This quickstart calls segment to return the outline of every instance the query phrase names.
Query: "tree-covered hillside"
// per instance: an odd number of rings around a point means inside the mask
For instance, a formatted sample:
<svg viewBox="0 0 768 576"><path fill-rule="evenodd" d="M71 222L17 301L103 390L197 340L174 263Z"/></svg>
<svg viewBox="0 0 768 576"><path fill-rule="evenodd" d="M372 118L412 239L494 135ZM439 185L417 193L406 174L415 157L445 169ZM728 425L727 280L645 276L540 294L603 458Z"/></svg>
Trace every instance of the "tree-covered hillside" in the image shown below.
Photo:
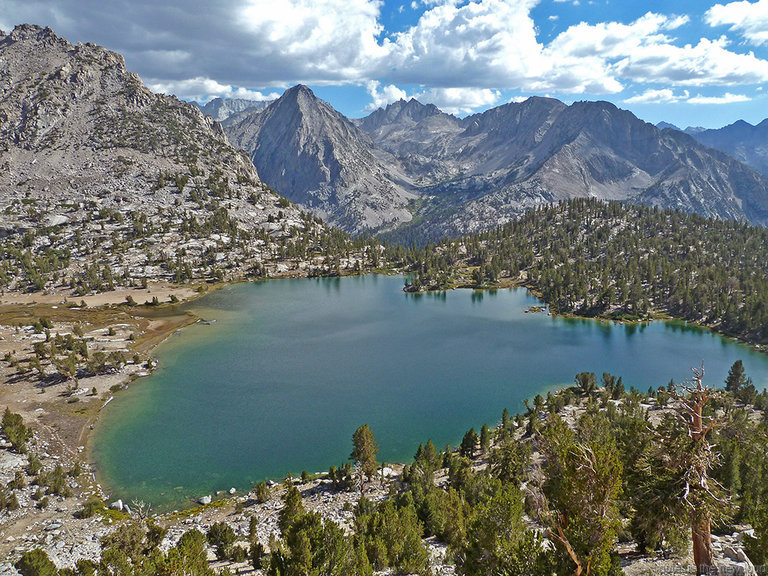
<svg viewBox="0 0 768 576"><path fill-rule="evenodd" d="M717 220L655 208L579 199L529 211L520 219L491 231L417 248L392 247L388 252L388 260L401 263L410 273L405 285L408 290L439 290L455 286L490 287L513 283L527 286L541 295L553 312L624 319L642 319L663 313L712 327L718 331L756 343L768 342L768 230L743 223Z"/></svg>

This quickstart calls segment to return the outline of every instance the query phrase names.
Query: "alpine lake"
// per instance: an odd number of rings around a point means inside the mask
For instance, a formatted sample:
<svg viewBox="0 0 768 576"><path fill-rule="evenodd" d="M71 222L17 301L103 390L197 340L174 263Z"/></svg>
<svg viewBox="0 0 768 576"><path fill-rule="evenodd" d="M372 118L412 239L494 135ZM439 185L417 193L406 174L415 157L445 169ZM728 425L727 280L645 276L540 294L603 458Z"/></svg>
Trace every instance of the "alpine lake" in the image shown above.
<svg viewBox="0 0 768 576"><path fill-rule="evenodd" d="M621 376L626 389L645 390L690 378L690 368L704 363L706 385L721 386L732 363L740 358L758 390L768 387L768 355L683 322L667 321L633 324L556 317L530 309L543 304L524 289L485 291L460 290L431 294L404 294L402 277L366 276L345 278L280 280L232 285L181 307L206 319L172 335L153 352L160 366L152 376L136 381L103 409L92 444L99 478L113 499L142 499L159 511L188 507L201 496L234 487L243 492L265 478L279 481L288 473L324 471L349 459L354 429L369 423L380 446L379 462L410 462L420 442L431 439L438 448L457 445L468 428L497 424L505 407L513 414L524 409L523 400L573 383L576 372L587 371Z"/></svg>

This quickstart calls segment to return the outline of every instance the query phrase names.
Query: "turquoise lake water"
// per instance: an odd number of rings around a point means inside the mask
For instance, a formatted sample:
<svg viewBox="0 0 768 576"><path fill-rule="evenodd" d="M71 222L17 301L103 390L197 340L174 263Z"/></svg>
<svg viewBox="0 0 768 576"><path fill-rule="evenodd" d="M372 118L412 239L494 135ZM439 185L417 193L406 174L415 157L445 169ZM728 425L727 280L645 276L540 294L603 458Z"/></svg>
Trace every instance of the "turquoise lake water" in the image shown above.
<svg viewBox="0 0 768 576"><path fill-rule="evenodd" d="M100 477L115 498L146 500L158 510L184 506L191 498L232 487L242 490L265 478L280 480L287 473L323 471L348 459L353 431L364 422L370 425L380 446L379 461L410 461L419 443L431 438L438 447L458 444L467 428L497 423L505 406L513 414L522 409L522 400L570 383L579 371L606 372L622 376L625 386L642 390L691 377L690 366L706 365L705 383L721 386L731 364L740 358L759 390L768 386L768 356L679 321L629 325L551 317L544 313L524 313L539 301L522 289L481 292L457 290L438 295L404 294L400 277L368 276L351 278L279 280L230 286L198 300L189 307L213 324L194 324L171 337L155 351L161 367L150 377L135 382L104 409L94 439L94 454Z"/></svg>

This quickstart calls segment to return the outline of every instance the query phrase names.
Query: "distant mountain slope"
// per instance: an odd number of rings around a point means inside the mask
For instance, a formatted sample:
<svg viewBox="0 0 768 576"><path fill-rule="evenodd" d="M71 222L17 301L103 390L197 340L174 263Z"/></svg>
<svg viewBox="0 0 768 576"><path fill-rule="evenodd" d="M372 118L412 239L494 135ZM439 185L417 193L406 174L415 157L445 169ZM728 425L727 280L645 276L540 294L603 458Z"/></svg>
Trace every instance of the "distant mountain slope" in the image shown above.
<svg viewBox="0 0 768 576"><path fill-rule="evenodd" d="M47 28L23 25L0 37L0 236L12 237L26 230L32 232L35 248L62 248L74 270L85 270L92 262L110 269L110 275L140 275L153 278L174 278L205 275L240 274L268 259L261 249L272 241L316 228L298 210L261 183L250 158L230 145L218 124L193 105L148 90L137 75L127 71L122 56L91 44L72 45ZM267 237L255 245L244 242L255 235ZM40 232L41 225L55 226L54 232Z"/></svg>
<svg viewBox="0 0 768 576"><path fill-rule="evenodd" d="M754 126L742 120L719 129L703 130L690 134L704 145L720 150L764 174L768 176L768 118Z"/></svg>
<svg viewBox="0 0 768 576"><path fill-rule="evenodd" d="M203 105L195 103L205 115L210 116L215 120L219 122L223 122L235 115L247 112L261 111L269 105L272 101L258 101L242 99L235 99L215 98Z"/></svg>
<svg viewBox="0 0 768 576"><path fill-rule="evenodd" d="M402 222L413 234L433 238L489 228L512 219L529 207L568 198L587 197L655 204L719 218L744 219L768 225L768 180L741 163L707 147L678 130L662 130L607 102L577 102L569 106L555 99L534 97L520 103L510 103L461 119L414 100L396 102L351 123L303 87L294 88L264 112L252 115L226 130L232 141L248 151L264 180L294 200L345 225L348 230L359 231L362 190L382 190L391 184L400 194L366 205L368 228L377 211L389 210L393 201L417 197L411 205L416 219L380 217L383 222ZM348 174L365 175L366 188L361 189Z"/></svg>
<svg viewBox="0 0 768 576"><path fill-rule="evenodd" d="M656 204L723 218L746 219L762 224L768 223L768 180L725 155L706 148L687 135L673 130L662 131L607 102L578 102L568 106L554 99L531 98L523 102L506 104L459 121L463 131L449 130L436 133L431 141L420 139L420 151L430 158L422 162L423 166L440 165L446 173L451 166L457 175L446 181L435 181L421 190L439 199L438 208L425 214L421 224L430 238L487 228L508 220L531 206L567 198L586 197ZM390 128L384 137L380 127L372 133L375 143L399 155L408 154L407 141L395 149L388 134L398 133ZM425 175L411 172L409 176L415 181ZM403 166L412 167L401 157Z"/></svg>
<svg viewBox="0 0 768 576"><path fill-rule="evenodd" d="M403 185L403 176L395 160L386 152L374 149L370 137L325 102L315 97L309 88L299 85L291 89L261 112L249 115L237 123L227 126L226 131L231 142L247 151L267 184L331 222L349 231L360 231L373 228L389 227L412 219L406 205L415 197Z"/></svg>

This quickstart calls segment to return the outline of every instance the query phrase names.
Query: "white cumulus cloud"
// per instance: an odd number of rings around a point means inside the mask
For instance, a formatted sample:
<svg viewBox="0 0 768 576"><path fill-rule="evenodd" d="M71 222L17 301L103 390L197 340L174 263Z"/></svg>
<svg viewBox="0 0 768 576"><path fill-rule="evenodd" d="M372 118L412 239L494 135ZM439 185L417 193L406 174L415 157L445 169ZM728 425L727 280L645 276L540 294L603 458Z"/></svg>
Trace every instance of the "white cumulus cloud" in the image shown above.
<svg viewBox="0 0 768 576"><path fill-rule="evenodd" d="M405 91L392 84L382 87L378 81L373 80L366 82L366 88L373 101L366 108L372 110L385 107L389 104L402 99L406 100L408 97Z"/></svg>
<svg viewBox="0 0 768 576"><path fill-rule="evenodd" d="M726 50L726 40L714 41L702 38L695 46L687 45L680 47L669 44L660 44L648 46L628 55L617 63L617 70L621 75L632 78L636 82L663 82L676 85L701 86L752 84L768 81L768 61L757 58L753 53L741 54Z"/></svg>
<svg viewBox="0 0 768 576"><path fill-rule="evenodd" d="M695 96L688 99L687 102L693 104L727 104L739 102L744 102L752 100L748 96L741 94L733 94L726 92L723 96L713 97L707 97L700 95Z"/></svg>
<svg viewBox="0 0 768 576"><path fill-rule="evenodd" d="M501 91L481 88L463 87L439 88L428 88L409 95L402 89L394 85L383 86L377 81L370 81L365 85L373 101L367 106L368 111L384 107L399 100L407 100L414 98L424 104L432 103L443 111L450 114L464 114L472 112L478 108L491 106L499 102L501 95Z"/></svg>
<svg viewBox="0 0 768 576"><path fill-rule="evenodd" d="M389 56L380 69L397 83L441 86L510 86L526 82L528 78L537 77L546 66L541 54L543 48L536 38L535 26L529 12L538 0L479 0L457 5L451 3L439 4L424 12L414 26L394 36Z"/></svg>
<svg viewBox="0 0 768 576"><path fill-rule="evenodd" d="M649 89L642 93L626 99L623 102L630 104L637 103L648 104L646 103L660 104L673 103L685 100L689 97L689 92L685 91L680 94L676 94L670 89Z"/></svg>
<svg viewBox="0 0 768 576"><path fill-rule="evenodd" d="M414 95L416 99L423 103L432 103L443 111L450 114L463 114L470 113L478 108L492 106L499 102L502 93L493 89L469 88L432 88Z"/></svg>
<svg viewBox="0 0 768 576"><path fill-rule="evenodd" d="M215 80L208 78L198 77L184 80L149 84L149 88L155 92L173 94L186 99L194 100L203 103L216 97L244 99L258 101L272 100L279 98L280 94L276 93L265 94L261 92L244 88L221 84Z"/></svg>
<svg viewBox="0 0 768 576"><path fill-rule="evenodd" d="M768 44L768 0L759 0L753 3L744 0L721 4L714 4L705 14L705 20L710 26L730 25L730 30L741 33L748 41L756 45Z"/></svg>
<svg viewBox="0 0 768 576"><path fill-rule="evenodd" d="M737 33L755 44L768 43L768 0L727 2L722 0L706 12L705 21L712 26L729 26L721 38L696 37L687 44L675 36L690 32L688 15L648 13L632 21L583 22L564 29L551 41L540 40L534 16L543 0L399 0L395 6L413 6L415 22L400 32L384 29L383 0L168 0L110 0L105 4L104 0L0 0L0 20L7 25L30 21L49 26L70 41L92 41L124 54L129 69L138 72L149 85L188 98L242 94L237 87L260 88L295 84L368 86L373 105L386 103L405 94L398 86L421 86L421 93L440 101L444 107L459 111L493 102L499 90L517 93L618 94L627 86L640 87L630 98L653 98L642 90L670 89L671 98L692 87L724 86L734 93L741 91L730 87L768 83L768 59L742 49L733 40ZM546 24L546 14L557 15L551 2L538 24Z"/></svg>
<svg viewBox="0 0 768 576"><path fill-rule="evenodd" d="M306 81L321 81L325 79L354 81L367 74L369 69L388 55L389 43L386 39L381 43L376 39L384 29L379 21L381 3L377 0L245 0L245 4L240 8L237 20L242 31L252 38L254 43L250 50L254 56L267 59L273 69L276 63L284 66L295 74L300 71Z"/></svg>
<svg viewBox="0 0 768 576"><path fill-rule="evenodd" d="M582 23L571 27L557 36L547 48L546 53L561 64L555 68L556 89L568 84L573 71L578 69L586 84L591 79L593 93L603 83L603 92L618 92L623 78L638 83L662 83L683 86L729 85L768 82L768 62L757 57L752 53L742 54L727 50L728 40L722 37L718 40L700 39L697 44L678 46L668 33L688 23L688 16L668 16L649 13L630 24L612 22L593 24Z"/></svg>

